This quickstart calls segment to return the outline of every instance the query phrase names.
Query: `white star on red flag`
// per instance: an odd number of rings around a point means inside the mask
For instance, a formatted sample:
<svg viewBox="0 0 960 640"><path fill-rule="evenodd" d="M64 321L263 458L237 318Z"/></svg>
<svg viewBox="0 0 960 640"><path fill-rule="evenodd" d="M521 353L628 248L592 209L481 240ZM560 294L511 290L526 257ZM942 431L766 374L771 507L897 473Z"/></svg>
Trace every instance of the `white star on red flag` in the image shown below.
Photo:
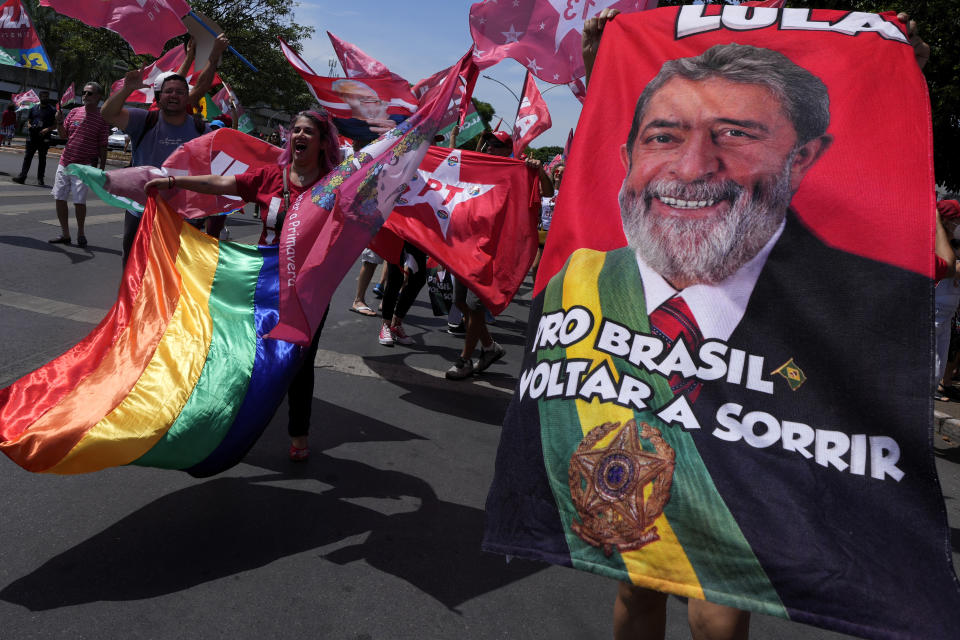
<svg viewBox="0 0 960 640"><path fill-rule="evenodd" d="M451 218L456 207L461 203L486 193L496 185L488 184L460 182L461 151L455 148L440 164L433 172L418 169L418 174L406 185L410 188L397 200L397 206L411 206L421 203L429 205L433 210L444 237L446 237Z"/></svg>
<svg viewBox="0 0 960 640"><path fill-rule="evenodd" d="M524 32L520 32L516 31L515 27L511 23L509 30L505 32L501 32L506 39L504 43L505 44L518 41L519 36L523 35Z"/></svg>
<svg viewBox="0 0 960 640"><path fill-rule="evenodd" d="M481 69L491 66L506 57L511 57L521 62L536 61L535 66L526 65L541 79L553 83L566 83L584 75L580 45L584 21L609 7L626 13L656 7L657 0L516 0L508 4L490 6L489 0L471 5L469 23L476 50L475 60Z"/></svg>

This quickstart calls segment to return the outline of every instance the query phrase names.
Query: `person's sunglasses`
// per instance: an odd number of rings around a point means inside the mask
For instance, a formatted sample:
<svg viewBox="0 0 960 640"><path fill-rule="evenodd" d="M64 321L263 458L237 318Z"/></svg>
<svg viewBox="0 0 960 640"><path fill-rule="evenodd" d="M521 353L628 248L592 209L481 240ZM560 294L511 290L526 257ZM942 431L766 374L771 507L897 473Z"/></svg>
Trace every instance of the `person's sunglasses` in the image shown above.
<svg viewBox="0 0 960 640"><path fill-rule="evenodd" d="M82 95L97 95L99 94L95 91L88 91L84 90L83 92L82 90Z"/></svg>

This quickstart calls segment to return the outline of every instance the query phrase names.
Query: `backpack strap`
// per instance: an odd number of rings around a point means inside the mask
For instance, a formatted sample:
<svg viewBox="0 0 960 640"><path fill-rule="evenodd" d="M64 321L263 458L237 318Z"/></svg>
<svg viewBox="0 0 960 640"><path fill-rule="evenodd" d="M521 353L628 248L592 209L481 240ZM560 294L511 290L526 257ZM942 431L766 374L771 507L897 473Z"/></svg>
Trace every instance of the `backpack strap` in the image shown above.
<svg viewBox="0 0 960 640"><path fill-rule="evenodd" d="M141 132L132 148L138 147L148 132L158 123L159 117L159 110L148 111L148 112Z"/></svg>
<svg viewBox="0 0 960 640"><path fill-rule="evenodd" d="M282 168L282 174L283 190L282 194L283 202L283 207L277 214L275 226L275 231L279 237L285 217L290 205L289 172L290 165L287 165Z"/></svg>

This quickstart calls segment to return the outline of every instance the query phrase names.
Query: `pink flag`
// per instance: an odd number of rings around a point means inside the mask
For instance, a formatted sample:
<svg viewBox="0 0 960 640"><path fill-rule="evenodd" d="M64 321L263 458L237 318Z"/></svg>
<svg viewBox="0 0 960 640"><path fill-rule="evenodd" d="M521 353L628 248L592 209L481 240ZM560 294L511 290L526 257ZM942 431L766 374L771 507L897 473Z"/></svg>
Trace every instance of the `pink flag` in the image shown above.
<svg viewBox="0 0 960 640"><path fill-rule="evenodd" d="M542 80L558 84L570 82L584 75L581 45L584 20L595 16L604 8L614 8L626 13L655 8L658 0L515 0L511 3L485 0L472 5L469 14L470 31L477 48L477 64L484 69L507 57L514 58Z"/></svg>
<svg viewBox="0 0 960 640"><path fill-rule="evenodd" d="M574 137L574 131L572 127L568 133L568 137L566 142L562 154L564 162L569 156L572 144Z"/></svg>
<svg viewBox="0 0 960 640"><path fill-rule="evenodd" d="M61 107L73 102L76 96L75 92L74 83L71 83L67 89L66 89L61 97L60 102Z"/></svg>
<svg viewBox="0 0 960 640"><path fill-rule="evenodd" d="M32 90L29 90L12 96L12 100L18 110L30 108L40 103L40 97Z"/></svg>
<svg viewBox="0 0 960 640"><path fill-rule="evenodd" d="M334 48L336 54L347 77L351 78L362 77L393 76L402 80L400 76L395 75L382 63L367 54L354 45L338 38L328 31L327 34Z"/></svg>
<svg viewBox="0 0 960 640"><path fill-rule="evenodd" d="M774 8L782 8L786 5L786 0L750 0L752 1L740 2L741 6L763 7Z"/></svg>
<svg viewBox="0 0 960 640"><path fill-rule="evenodd" d="M50 7L59 13L79 20L90 26L107 28L117 33L128 42L135 53L160 56L167 41L188 31L180 19L190 11L190 7L185 0L99 0L95 1L61 0L40 0L41 5Z"/></svg>
<svg viewBox="0 0 960 640"><path fill-rule="evenodd" d="M421 163L458 84L457 76L463 74L472 62L470 51L453 67L447 79L426 96L420 109L411 117L345 161L311 190L301 195L289 210L282 232L280 246L280 321L268 336L305 345L309 344L335 289L363 249L380 228L398 197Z"/></svg>
<svg viewBox="0 0 960 640"><path fill-rule="evenodd" d="M551 127L552 123L547 106L529 70L525 78L521 102L518 109L512 133L513 143L513 154L515 158L520 158L522 151L543 132Z"/></svg>

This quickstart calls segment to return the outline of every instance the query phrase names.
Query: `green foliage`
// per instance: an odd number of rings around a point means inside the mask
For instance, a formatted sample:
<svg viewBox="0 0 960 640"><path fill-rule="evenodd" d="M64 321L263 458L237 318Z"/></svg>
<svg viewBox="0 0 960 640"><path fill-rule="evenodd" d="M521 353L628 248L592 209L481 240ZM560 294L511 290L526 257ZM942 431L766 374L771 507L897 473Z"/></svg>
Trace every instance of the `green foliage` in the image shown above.
<svg viewBox="0 0 960 640"><path fill-rule="evenodd" d="M282 38L299 53L302 49L301 43L313 34L315 28L294 23L293 11L296 4L293 0L191 0L191 7L215 20L226 32L233 47L257 67L259 72L255 73L229 52L225 53L218 71L236 92L241 102L247 106L265 103L274 109L295 112L311 106L314 102L304 82L284 57L280 49L278 38Z"/></svg>
<svg viewBox="0 0 960 640"><path fill-rule="evenodd" d="M929 88L933 121L934 159L937 183L945 185L949 190L960 191L960 136L960 8L955 0L790 0L789 7L864 11L875 13L886 11L906 12L917 22L919 34L931 48L930 60L923 70ZM662 0L660 6L690 3L676 0Z"/></svg>
<svg viewBox="0 0 960 640"><path fill-rule="evenodd" d="M473 98L472 101L475 109L480 116L485 128L489 128L491 121L495 114L495 110L493 106L487 102L483 102Z"/></svg>
<svg viewBox="0 0 960 640"><path fill-rule="evenodd" d="M495 114L495 109L491 104L472 98L473 105L479 115L484 126L485 131L490 129L490 123ZM479 134L465 140L457 139L457 148L468 150L476 150L482 134Z"/></svg>
<svg viewBox="0 0 960 640"><path fill-rule="evenodd" d="M545 146L538 148L528 148L526 151L527 155L540 161L544 164L548 163L557 155L563 153L563 147L557 146Z"/></svg>

